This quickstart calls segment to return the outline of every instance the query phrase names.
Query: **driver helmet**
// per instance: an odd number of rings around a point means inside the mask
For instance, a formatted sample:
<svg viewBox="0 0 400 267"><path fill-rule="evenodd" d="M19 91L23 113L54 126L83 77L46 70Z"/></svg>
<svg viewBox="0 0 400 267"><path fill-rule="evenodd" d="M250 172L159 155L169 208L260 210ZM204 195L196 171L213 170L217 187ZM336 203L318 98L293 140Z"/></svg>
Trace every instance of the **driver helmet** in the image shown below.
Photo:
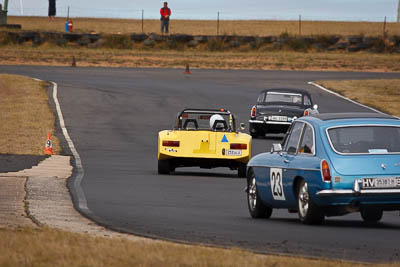
<svg viewBox="0 0 400 267"><path fill-rule="evenodd" d="M210 121L210 127L212 130L215 122L215 121L219 120L224 121L224 119L221 115L217 114L215 114L211 116ZM215 129L224 129L224 124L221 122L220 122L215 125Z"/></svg>

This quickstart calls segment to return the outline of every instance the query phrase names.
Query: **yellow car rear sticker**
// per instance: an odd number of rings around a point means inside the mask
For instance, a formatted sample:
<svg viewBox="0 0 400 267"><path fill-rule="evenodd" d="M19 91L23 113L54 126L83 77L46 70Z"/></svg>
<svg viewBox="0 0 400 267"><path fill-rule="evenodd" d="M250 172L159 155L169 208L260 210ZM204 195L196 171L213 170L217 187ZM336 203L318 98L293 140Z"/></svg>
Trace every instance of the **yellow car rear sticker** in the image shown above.
<svg viewBox="0 0 400 267"><path fill-rule="evenodd" d="M229 142L225 134L224 135L221 141L221 142L225 143L223 142Z"/></svg>

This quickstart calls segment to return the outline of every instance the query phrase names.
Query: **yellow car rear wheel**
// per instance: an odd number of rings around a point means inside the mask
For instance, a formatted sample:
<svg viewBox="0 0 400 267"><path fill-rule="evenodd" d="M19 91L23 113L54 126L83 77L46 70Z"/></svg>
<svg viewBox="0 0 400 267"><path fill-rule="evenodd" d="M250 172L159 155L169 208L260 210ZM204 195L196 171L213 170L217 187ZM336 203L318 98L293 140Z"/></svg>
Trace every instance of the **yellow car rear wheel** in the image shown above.
<svg viewBox="0 0 400 267"><path fill-rule="evenodd" d="M246 177L246 173L247 165L243 163L240 163L238 169L238 177L242 178Z"/></svg>
<svg viewBox="0 0 400 267"><path fill-rule="evenodd" d="M158 173L161 174L169 174L171 170L171 165L170 160L158 160Z"/></svg>

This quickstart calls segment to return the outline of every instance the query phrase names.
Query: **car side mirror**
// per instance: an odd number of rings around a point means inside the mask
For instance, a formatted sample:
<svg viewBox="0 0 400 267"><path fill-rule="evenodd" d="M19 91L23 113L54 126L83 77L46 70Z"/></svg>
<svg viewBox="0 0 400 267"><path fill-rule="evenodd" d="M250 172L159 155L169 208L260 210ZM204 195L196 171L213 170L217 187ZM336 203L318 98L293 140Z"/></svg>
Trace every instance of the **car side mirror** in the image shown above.
<svg viewBox="0 0 400 267"><path fill-rule="evenodd" d="M243 130L241 131L245 130L245 123L240 123L240 130Z"/></svg>
<svg viewBox="0 0 400 267"><path fill-rule="evenodd" d="M318 109L318 105L316 104L314 104L313 107L314 110L317 110Z"/></svg>
<svg viewBox="0 0 400 267"><path fill-rule="evenodd" d="M282 147L280 143L276 143L278 144L273 144L271 149L271 153L278 152L282 152Z"/></svg>

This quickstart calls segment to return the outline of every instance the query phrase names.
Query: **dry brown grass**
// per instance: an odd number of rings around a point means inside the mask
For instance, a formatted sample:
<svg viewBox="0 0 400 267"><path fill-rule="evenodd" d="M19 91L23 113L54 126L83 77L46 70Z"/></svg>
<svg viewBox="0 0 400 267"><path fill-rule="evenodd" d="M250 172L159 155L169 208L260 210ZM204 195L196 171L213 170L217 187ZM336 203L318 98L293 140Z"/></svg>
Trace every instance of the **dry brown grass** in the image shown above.
<svg viewBox="0 0 400 267"><path fill-rule="evenodd" d="M297 21L245 20L221 20L220 25L219 34L253 35L258 36L279 35L285 32L295 35L299 34L299 26ZM302 35L318 35L322 34L351 35L356 35L375 36L383 34L383 23L377 22L340 22L318 21L302 21ZM74 18L74 31L81 32L116 33L125 33L142 32L141 20L114 19L78 18ZM206 20L176 20L172 19L170 25L170 33L181 33L197 35L215 35L217 32L216 25L216 21ZM21 24L24 30L30 30L53 31L64 32L64 28L65 18L58 18L54 21L49 22L47 17L29 17L9 16L8 24ZM160 20L144 20L144 32L160 32ZM397 23L387 23L386 28L389 35L400 35L400 28Z"/></svg>
<svg viewBox="0 0 400 267"><path fill-rule="evenodd" d="M375 108L389 114L400 116L399 104L400 102L400 79L381 80L358 80L336 81L319 81L318 83L345 96L361 103Z"/></svg>
<svg viewBox="0 0 400 267"><path fill-rule="evenodd" d="M134 242L123 239L116 239L95 237L45 228L37 229L28 228L12 229L0 229L0 266L126 266L292 266L364 266L364 265L338 261L314 260L292 257L258 255L238 249L220 249L197 246L186 246L163 242ZM0 120L3 130L0 136L0 148L8 147L11 142L14 148L32 148L22 154L42 153L44 142L42 136L48 131L52 132L54 125L54 117L49 116L50 111L47 96L44 89L45 84L20 76L0 75ZM324 85L342 93L361 102L380 96L387 97L375 100L381 104L395 108L395 104L399 99L399 80L379 80L377 81L355 81L335 82L325 81L320 83ZM394 112L391 107L386 112Z"/></svg>
<svg viewBox="0 0 400 267"><path fill-rule="evenodd" d="M0 74L0 123L1 127L0 136L0 153L5 154L20 154L43 155L47 132L48 133L54 134L55 119L48 103L48 96L45 89L46 83L35 81L27 77L10 75ZM53 135L52 139L54 152L59 154L60 150L59 142L57 138Z"/></svg>
<svg viewBox="0 0 400 267"><path fill-rule="evenodd" d="M268 70L272 69L285 70L331 70L354 71L400 71L400 54L374 54L366 52L350 53L335 52L317 53L305 53L289 51L248 51L210 52L187 49L183 51L156 49L149 50L138 48L132 50L73 48L62 48L47 44L34 48L27 46L3 46L0 51L0 62L4 64L70 66L74 55L78 66L102 66L123 67L184 68L188 62L192 68L237 69L257 69Z"/></svg>
<svg viewBox="0 0 400 267"><path fill-rule="evenodd" d="M195 68L237 69L320 70L365 71L400 71L400 54L360 52L355 53L339 52L317 52L314 48L307 52L295 52L288 47L278 50L272 45L265 45L255 49L247 45L218 52L211 52L211 48L203 43L196 48L190 48L178 44L174 49L163 43L156 44L154 48L146 48L142 44L134 43L132 49L91 49L80 47L70 42L64 47L59 47L49 42L33 49L31 42L21 45L15 45L11 44L2 46L0 52L0 63L5 64L47 65L65 66L71 64L73 56L78 60L78 66L90 66L182 68L188 63ZM221 21L220 34L255 35L279 35L283 33L297 35L298 27L297 22L289 21ZM304 35L332 34L351 35L382 35L383 23L363 22L316 22L304 21L302 31ZM126 34L141 31L141 20L112 19L75 18L74 31L83 32L120 33ZM9 23L22 24L24 30L58 31L62 32L64 28L65 17L50 22L46 17L9 17ZM172 33L202 34L215 34L215 21L172 20L171 23ZM145 32L159 32L159 20L145 20ZM400 27L395 23L388 23L387 28L388 34L400 34Z"/></svg>
<svg viewBox="0 0 400 267"><path fill-rule="evenodd" d="M39 229L24 228L11 230L7 229L0 229L0 266L98 266L169 266L236 266L240 267L253 266L344 266L364 266L364 265L337 261L313 260L291 257L269 256L259 255L237 249L219 249L196 246L186 246L163 242L134 242L122 239L103 238L65 232L45 228Z"/></svg>

